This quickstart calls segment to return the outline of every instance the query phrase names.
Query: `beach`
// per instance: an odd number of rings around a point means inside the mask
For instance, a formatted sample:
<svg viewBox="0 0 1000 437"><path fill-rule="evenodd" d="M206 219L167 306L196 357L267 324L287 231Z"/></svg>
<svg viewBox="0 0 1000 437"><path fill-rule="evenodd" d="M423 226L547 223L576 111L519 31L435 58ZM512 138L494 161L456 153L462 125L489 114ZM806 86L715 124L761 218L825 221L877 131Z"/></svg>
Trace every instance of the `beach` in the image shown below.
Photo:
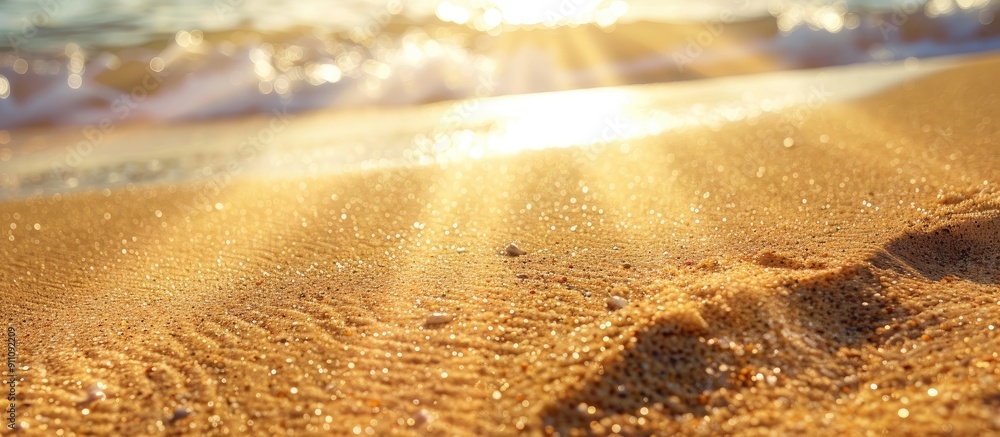
<svg viewBox="0 0 1000 437"><path fill-rule="evenodd" d="M1000 433L1000 190L1000 82L1000 57L980 55L863 97L814 105L802 103L713 126L697 126L583 147L556 147L409 165L359 165L345 172L253 173L251 164L227 165L244 151L237 140L214 162L211 148L170 152L197 157L184 168L229 168L220 179L170 180L8 199L0 204L1 314L17 331L17 435L161 434L352 435L609 435L863 435L986 435ZM155 143L163 137L123 127L117 133ZM246 126L271 126L274 118L262 117ZM516 256L504 248L513 243L524 253ZM86 166L100 161L100 144ZM219 137L191 135L205 144Z"/></svg>

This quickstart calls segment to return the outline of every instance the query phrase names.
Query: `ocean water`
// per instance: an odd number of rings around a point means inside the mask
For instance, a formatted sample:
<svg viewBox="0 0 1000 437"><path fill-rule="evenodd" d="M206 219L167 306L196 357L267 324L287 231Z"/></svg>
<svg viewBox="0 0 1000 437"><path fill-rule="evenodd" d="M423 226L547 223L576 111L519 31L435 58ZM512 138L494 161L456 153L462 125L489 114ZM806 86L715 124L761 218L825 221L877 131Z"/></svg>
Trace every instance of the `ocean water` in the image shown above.
<svg viewBox="0 0 1000 437"><path fill-rule="evenodd" d="M474 23L480 16L490 22L491 10L496 10L503 21L514 24L534 24L557 21L561 24L595 22L603 17L617 23L644 20L663 22L699 22L716 20L723 14L731 14L734 19L750 19L771 15L783 19L786 25L835 23L838 15L900 10L911 13L920 8L932 14L946 13L956 9L980 9L989 4L989 0L934 1L918 0L702 0L695 2L680 0L547 0L527 1L505 0L352 0L336 2L315 1L231 0L179 0L168 2L141 0L9 0L0 4L0 33L6 36L0 47L21 45L29 49L50 48L72 43L88 46L131 46L172 35L179 31L196 29L206 32L245 29L264 31L279 31L305 26L344 32L380 21L380 16L401 14L413 23L424 23L437 19Z"/></svg>
<svg viewBox="0 0 1000 437"><path fill-rule="evenodd" d="M314 177L351 171L431 165L447 166L468 161L527 151L582 146L583 156L593 159L604 151L617 150L626 153L648 136L668 137L693 129L721 129L728 125L779 113L779 120L770 131L774 148L794 147L785 139L796 135L814 112L829 104L841 104L962 64L964 56L935 58L890 65L864 64L670 83L614 87L472 99L426 105L363 110L334 110L300 113L276 112L189 123L119 124L105 131L96 126L15 130L10 145L0 148L0 200L41 196L65 195L80 191L135 187L142 184L193 184L212 192L224 190L235 178ZM749 173L764 171L751 162Z"/></svg>
<svg viewBox="0 0 1000 437"><path fill-rule="evenodd" d="M440 101L647 83L654 83L865 62L892 63L917 58L1000 49L1000 22L996 21L997 2L989 0L851 0L713 0L700 2L639 0L542 0L533 2L506 0L360 0L343 2L231 0L157 2L136 0L9 0L0 5L0 131L35 125L86 126L100 123L193 121L258 113L414 105Z"/></svg>

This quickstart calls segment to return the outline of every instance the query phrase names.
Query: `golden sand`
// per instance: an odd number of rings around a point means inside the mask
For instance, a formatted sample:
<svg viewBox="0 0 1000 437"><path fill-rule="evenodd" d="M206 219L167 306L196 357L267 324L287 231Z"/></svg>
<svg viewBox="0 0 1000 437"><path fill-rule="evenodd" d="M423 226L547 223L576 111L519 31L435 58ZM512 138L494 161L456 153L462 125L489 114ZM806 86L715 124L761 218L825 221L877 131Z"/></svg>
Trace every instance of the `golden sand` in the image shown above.
<svg viewBox="0 0 1000 437"><path fill-rule="evenodd" d="M421 434L444 435L539 434L790 434L794 435L1000 433L1000 135L1000 61L989 59L909 83L866 100L814 109L785 145L778 113L716 130L705 128L631 142L628 153L614 146L595 158L578 148L548 150L428 167L377 170L326 177L237 182L223 191L214 210L193 215L179 208L197 194L194 187L150 187L1 203L0 306L18 336L18 421L24 435L120 434ZM525 254L511 257L504 248L513 241Z"/></svg>

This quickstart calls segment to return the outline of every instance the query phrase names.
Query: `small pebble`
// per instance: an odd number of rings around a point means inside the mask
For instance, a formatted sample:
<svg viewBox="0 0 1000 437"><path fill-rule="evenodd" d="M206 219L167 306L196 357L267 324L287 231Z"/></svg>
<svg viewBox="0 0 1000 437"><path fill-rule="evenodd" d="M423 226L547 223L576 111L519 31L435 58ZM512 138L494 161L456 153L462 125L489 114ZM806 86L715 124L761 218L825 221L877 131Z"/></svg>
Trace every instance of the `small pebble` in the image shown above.
<svg viewBox="0 0 1000 437"><path fill-rule="evenodd" d="M449 314L440 312L435 312L430 314L425 321L425 325L434 325L447 323L453 320L453 316Z"/></svg>
<svg viewBox="0 0 1000 437"><path fill-rule="evenodd" d="M413 418L415 425L421 425L428 422L432 419L432 415L427 411L425 410L421 410L415 414Z"/></svg>
<svg viewBox="0 0 1000 437"><path fill-rule="evenodd" d="M629 304L628 300L622 297L618 296L612 296L607 299L606 303L609 309L613 310L617 310L623 308Z"/></svg>
<svg viewBox="0 0 1000 437"><path fill-rule="evenodd" d="M521 249L513 243L510 243L505 250L506 255L512 257L521 256L527 253Z"/></svg>
<svg viewBox="0 0 1000 437"><path fill-rule="evenodd" d="M172 423L190 416L192 413L192 411L185 407L179 405L174 411L172 415L168 420L169 423Z"/></svg>

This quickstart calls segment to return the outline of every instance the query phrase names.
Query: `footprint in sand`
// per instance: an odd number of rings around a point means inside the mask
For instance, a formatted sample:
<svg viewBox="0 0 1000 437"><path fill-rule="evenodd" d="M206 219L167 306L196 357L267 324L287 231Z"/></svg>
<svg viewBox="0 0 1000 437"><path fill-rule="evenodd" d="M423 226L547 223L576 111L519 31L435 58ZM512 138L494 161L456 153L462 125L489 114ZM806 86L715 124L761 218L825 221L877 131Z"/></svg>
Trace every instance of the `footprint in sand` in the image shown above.
<svg viewBox="0 0 1000 437"><path fill-rule="evenodd" d="M891 269L903 274L913 274L935 281L960 279L985 284L1000 284L1000 213L992 213L987 215L979 214L975 217L942 225L935 228L910 231L888 243L884 251L873 258L872 263L881 268Z"/></svg>

